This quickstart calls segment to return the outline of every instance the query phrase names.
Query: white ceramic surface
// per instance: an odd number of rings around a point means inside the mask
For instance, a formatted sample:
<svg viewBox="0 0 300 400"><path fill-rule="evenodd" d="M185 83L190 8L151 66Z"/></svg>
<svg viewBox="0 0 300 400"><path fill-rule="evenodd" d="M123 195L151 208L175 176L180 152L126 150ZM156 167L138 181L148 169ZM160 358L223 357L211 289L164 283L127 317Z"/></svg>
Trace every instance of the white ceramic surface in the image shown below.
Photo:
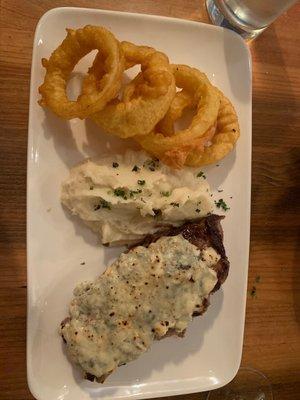
<svg viewBox="0 0 300 400"><path fill-rule="evenodd" d="M218 27L182 20L154 16L75 8L57 8L46 13L38 23L34 42L31 83L28 152L27 233L28 259L28 310L27 355L28 383L33 394L38 400L66 400L146 398L209 390L224 385L233 378L239 367L242 349L246 296L249 242L251 171L251 64L249 51L244 43L236 34ZM235 105L241 126L241 135L236 150L217 165L204 169L217 199L222 197L230 207L223 224L225 235L225 244L231 264L229 277L221 290L211 297L211 305L205 315L194 320L183 339L169 338L154 344L151 350L136 361L120 368L103 385L83 380L80 371L68 361L58 330L61 320L66 316L73 289L78 282L96 277L121 252L120 248L108 249L98 245L96 237L82 224L63 210L59 200L61 182L68 174L68 169L88 156L93 156L109 149L116 151L122 147L122 141L100 134L92 122L78 120L64 121L38 106L38 87L43 80L44 72L40 62L42 57L48 57L65 36L65 27L77 28L87 24L102 25L112 30L118 38L152 46L167 53L173 63L184 63L194 66L207 73L212 82L219 86ZM78 79L91 63L91 54L79 63L68 90L72 96L78 89Z"/></svg>

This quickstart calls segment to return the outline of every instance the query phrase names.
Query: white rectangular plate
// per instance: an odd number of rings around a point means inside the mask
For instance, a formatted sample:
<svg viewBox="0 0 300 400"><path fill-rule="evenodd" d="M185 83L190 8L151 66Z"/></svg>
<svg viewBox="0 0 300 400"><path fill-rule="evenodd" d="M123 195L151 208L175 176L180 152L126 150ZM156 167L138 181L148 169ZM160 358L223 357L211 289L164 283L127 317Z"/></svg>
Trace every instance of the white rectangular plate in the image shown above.
<svg viewBox="0 0 300 400"><path fill-rule="evenodd" d="M27 227L28 231L28 321L27 354L28 383L33 394L39 400L65 400L147 398L209 390L224 385L232 379L238 370L242 351L248 263L251 177L251 65L249 52L245 44L236 34L224 29L195 22L154 16L75 8L57 8L44 15L37 26L33 52L30 100L28 157ZM169 338L154 344L152 349L138 360L120 368L102 385L84 380L79 370L70 363L66 356L58 328L61 321L67 315L73 289L79 282L94 278L103 272L108 264L121 253L121 249L108 249L98 245L96 237L76 219L71 217L62 209L59 198L61 181L67 177L69 168L89 156L101 154L109 144L115 151L122 145L122 141L101 134L91 122L78 120L64 121L38 106L38 87L43 80L44 71L41 65L41 57L48 57L65 36L65 27L79 28L87 24L102 25L110 29L119 39L152 46L168 54L171 62L188 64L204 71L235 105L239 118L241 134L236 150L217 165L204 169L217 199L221 197L229 204L230 208L223 223L227 253L231 263L230 274L222 289L212 297L211 305L205 315L194 320L183 339ZM85 72L92 61L91 56L86 56L76 67L76 72ZM75 91L74 80L70 92Z"/></svg>

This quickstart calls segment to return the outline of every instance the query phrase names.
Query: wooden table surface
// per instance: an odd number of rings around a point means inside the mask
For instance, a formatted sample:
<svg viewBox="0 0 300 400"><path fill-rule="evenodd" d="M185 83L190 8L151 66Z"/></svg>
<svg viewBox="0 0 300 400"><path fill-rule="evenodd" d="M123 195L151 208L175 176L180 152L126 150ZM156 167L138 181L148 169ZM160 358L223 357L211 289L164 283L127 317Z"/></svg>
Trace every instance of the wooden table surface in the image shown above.
<svg viewBox="0 0 300 400"><path fill-rule="evenodd" d="M300 342L299 329L300 315L299 258L299 190L299 119L300 33L299 29L300 7L299 3L280 18L250 45L253 61L253 157L251 243L249 278L249 291L256 285L256 297L248 296L244 345L242 365L257 368L268 376L273 386L275 400L300 399ZM25 330L26 322L26 162L28 112L30 73L33 36L37 22L44 12L57 6L75 6L119 10L170 16L208 22L204 2L200 0L79 0L75 1L43 0L1 0L0 77L1 81L0 146L0 283L0 399L11 400L33 399L27 387L25 358L26 338ZM180 399L204 399L204 394L180 396ZM255 283L256 276L260 276L260 283Z"/></svg>

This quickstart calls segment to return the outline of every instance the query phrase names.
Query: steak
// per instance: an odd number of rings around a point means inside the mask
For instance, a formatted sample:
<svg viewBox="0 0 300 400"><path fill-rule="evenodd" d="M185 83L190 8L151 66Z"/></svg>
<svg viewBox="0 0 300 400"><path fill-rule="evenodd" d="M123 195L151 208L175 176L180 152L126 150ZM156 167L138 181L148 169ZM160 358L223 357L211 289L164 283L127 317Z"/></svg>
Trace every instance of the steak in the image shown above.
<svg viewBox="0 0 300 400"><path fill-rule="evenodd" d="M165 228L154 234L146 236L143 240L133 246L120 256L118 260L126 258L126 254L130 255L136 252L139 257L142 253L142 248L149 249L154 249L153 244L157 242L156 246L159 246L163 238L174 238L169 240L175 241L179 236L184 243L189 242L188 246L194 251L200 250L201 255L206 250L211 249L219 256L207 266L207 270L213 270L214 272L208 272L215 277L211 285L203 297L200 296L194 307L189 315L193 317L198 316L204 313L209 305L209 300L210 294L218 290L227 277L229 268L229 262L226 255L223 243L223 232L220 222L224 217L216 215L210 215L204 218L186 223L179 227L173 227ZM135 303L131 296L128 300L132 306L134 304L136 309L141 310L150 304L153 308L146 312L144 309L144 314L139 314L133 315L129 315L128 321L122 321L123 325L122 330L118 328L114 328L122 337L122 341L128 342L132 347L133 354L128 356L128 360L123 356L116 366L124 365L128 361L130 361L136 358L150 347L152 340L159 340L168 336L175 335L180 337L184 336L185 330L187 324L179 325L177 320L173 321L171 317L175 312L170 313L170 320L160 322L161 325L158 326L156 321L155 325L149 325L151 320L148 313L157 314L160 310L155 309L154 300L149 303L149 292L147 292L144 285L153 285L153 290L159 287L159 277L153 273L149 274L155 278L148 277L148 272L143 277L148 281L144 283L138 279L131 282L127 281L128 284L132 284L132 289L129 294L136 299L137 293L144 293L144 298L143 296ZM103 383L107 376L114 371L115 367L111 369L106 368L105 373L97 374L91 372L96 362L102 363L101 356L99 361L99 354L95 354L95 359L88 358L88 360L80 358L82 350L86 344L86 340L92 336L90 329L86 321L97 321L97 318L103 323L102 313L106 312L101 309L102 314L96 318L95 315L98 306L95 308L94 304L97 303L97 298L94 297L92 302L87 296L93 284L81 290L80 294L72 301L72 307L77 307L73 316L66 318L61 324L61 334L64 341L68 346L68 348L73 355L74 361L80 364L85 373L85 378L92 381ZM177 262L174 274L163 272L164 285L166 281L166 277L170 277L170 282L174 284L174 279L181 279L178 277L183 277L183 282L179 281L179 284L175 282L174 287L177 291L174 296L175 299L181 289L185 295L189 289L192 291L188 285L205 285L204 281L195 281L195 275L189 275L193 268L186 260L188 258L184 257ZM151 339L148 346L147 340L142 337L138 343L134 342L137 338L136 318L141 324L141 315L143 316L145 322L145 326L152 328L150 333ZM74 340L74 333L76 336L78 332L74 332L74 326L78 327L78 322L84 333L84 346L79 348L77 353L74 349L78 335ZM117 306L127 302L122 300L113 305L116 308L108 309L111 304L106 305L107 311L112 318L117 318L118 310ZM115 268L113 273L110 271L114 264L103 274L105 278L116 273L121 280L119 276L124 270L124 266L119 270ZM164 291L162 299L168 299L169 303L165 300L168 308L172 303L167 294L169 286L161 286L163 287L156 290ZM83 322L75 319L74 315L78 315L78 310L83 310L82 301L84 304L84 315ZM175 253L178 249L174 246L174 250L166 247L165 251L174 256L173 263L177 256ZM105 319L107 326L115 326L120 323L118 319L112 321L112 325L110 319ZM134 268L130 266L130 271L139 272L139 265L137 264ZM107 346L113 345L112 340L114 332L109 337L109 342ZM135 335L132 339L130 330L124 330L131 327ZM113 346L106 355L113 354ZM91 308L87 308L90 300L93 305ZM136 286L139 284L141 289L137 292ZM165 263L163 268L167 269L168 267ZM106 287L102 285L102 292ZM107 351L105 346L102 351ZM150 272L154 268L152 265ZM165 304L162 300L160 304ZM186 257L190 256L187 252ZM181 284L186 286L179 287ZM114 294L117 296L119 291ZM102 358L106 360L107 356ZM187 240L183 241L182 237ZM123 317L124 312L120 315ZM173 288L170 285L170 290ZM99 292L99 288L97 287L98 293ZM127 346L126 351L129 351ZM203 259L202 262L207 261ZM162 251L160 254L164 254ZM194 245L197 249L195 250Z"/></svg>

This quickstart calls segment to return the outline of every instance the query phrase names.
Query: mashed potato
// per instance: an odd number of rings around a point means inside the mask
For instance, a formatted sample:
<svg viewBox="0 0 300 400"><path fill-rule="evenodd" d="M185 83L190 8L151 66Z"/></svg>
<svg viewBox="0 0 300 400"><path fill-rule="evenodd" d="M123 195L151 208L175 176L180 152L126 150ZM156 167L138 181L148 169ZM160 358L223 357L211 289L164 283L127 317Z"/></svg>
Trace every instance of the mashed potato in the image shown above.
<svg viewBox="0 0 300 400"><path fill-rule="evenodd" d="M188 220L196 219L205 216L214 209L209 186L204 175L199 169L185 168L179 171L173 170L142 152L129 151L124 155L105 156L95 161L89 160L71 169L69 178L62 184L61 201L73 214L77 215L95 232L99 235L103 244L117 245L131 243L140 239L147 234L155 232L165 225L172 225L177 226Z"/></svg>

